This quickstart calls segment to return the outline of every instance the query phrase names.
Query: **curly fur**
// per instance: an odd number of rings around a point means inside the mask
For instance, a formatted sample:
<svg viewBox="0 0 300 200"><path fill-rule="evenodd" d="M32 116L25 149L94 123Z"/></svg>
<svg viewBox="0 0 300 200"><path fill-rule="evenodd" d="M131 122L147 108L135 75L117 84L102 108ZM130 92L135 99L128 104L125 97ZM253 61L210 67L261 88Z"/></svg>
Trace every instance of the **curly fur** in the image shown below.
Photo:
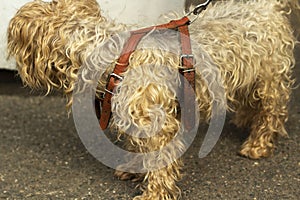
<svg viewBox="0 0 300 200"><path fill-rule="evenodd" d="M291 8L299 8L298 1L262 0L252 0L244 1L230 0L228 1L219 1L210 6L190 27L192 39L200 45L192 48L196 54L196 65L202 65L201 70L196 70L196 94L201 120L209 121L212 110L212 102L217 100L220 106L227 106L227 110L235 113L234 123L238 126L249 126L251 130L250 136L241 147L240 155L255 159L268 156L273 152L276 135L288 135L283 125L287 120L287 106L294 81L291 76L295 61L293 55L295 40L288 18ZM127 36L110 36L126 29L126 27L107 21L101 14L98 4L93 0L55 0L50 3L35 1L27 4L20 9L10 23L8 31L8 54L16 58L20 76L26 85L35 88L45 87L48 92L54 87L63 89L68 99L67 106L72 104L72 93L79 75L89 84L94 84L95 77L101 77L97 88L98 92L103 91L107 77L120 53ZM112 125L118 128L120 136L125 136L128 140L128 148L137 152L148 152L162 148L177 134L184 133L181 128L175 86L180 83L179 76L176 72L180 67L176 49L178 45L172 34L153 38L147 37L131 57L129 68L124 74L125 78L119 85L116 95L112 98L112 109L114 116ZM183 162L179 159L163 169L146 173L145 178L148 182L143 194L134 199L153 200L177 199L180 195L180 191L175 182L181 179L180 170ZM222 96L208 86L215 82L223 83L227 102L222 101ZM117 39L120 46L110 45L103 51L98 47L106 41ZM170 149L170 154L184 147L183 142L177 141L176 146ZM161 46L164 51L148 48L153 43ZM127 173L116 172L121 178L130 177ZM153 160L144 164L146 168L157 160ZM81 65L84 67L81 73L77 73ZM123 134L129 130L133 136ZM137 137L144 135L150 138ZM162 161L169 158L161 157Z"/></svg>
<svg viewBox="0 0 300 200"><path fill-rule="evenodd" d="M230 110L235 111L237 115L233 121L239 126L250 125L252 130L249 138L243 145L241 154L253 158L257 158L269 155L273 149L274 145L274 134L287 135L286 131L284 127L284 123L287 119L287 103L289 100L290 90L294 81L291 78L291 70L294 65L293 51L295 40L292 34L293 32L287 20L286 16L279 13L283 5L278 1L260 1L232 2L228 3L219 2L215 4L215 8L221 7L224 9L209 9L203 14L203 18L196 23L195 36L197 41L201 41L203 47L213 59L215 64L220 68L223 77L227 98L229 102Z"/></svg>
<svg viewBox="0 0 300 200"><path fill-rule="evenodd" d="M77 72L88 51L88 47L94 44L104 42L110 34L115 32L115 29L121 29L111 23L107 22L105 18L101 16L100 8L95 0L55 0L49 3L37 0L26 4L19 10L10 22L8 30L8 54L15 57L19 73L24 83L33 88L46 88L48 92L53 88L63 89L68 98L67 106L70 107L72 100L71 96L77 76Z"/></svg>

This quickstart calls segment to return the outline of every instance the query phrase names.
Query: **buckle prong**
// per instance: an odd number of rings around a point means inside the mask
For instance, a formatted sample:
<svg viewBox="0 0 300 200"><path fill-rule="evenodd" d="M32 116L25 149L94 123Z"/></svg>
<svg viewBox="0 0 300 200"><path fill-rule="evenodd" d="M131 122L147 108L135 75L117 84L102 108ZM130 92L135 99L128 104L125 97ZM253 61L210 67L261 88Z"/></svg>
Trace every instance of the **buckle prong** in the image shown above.
<svg viewBox="0 0 300 200"><path fill-rule="evenodd" d="M183 54L180 56L181 62L183 58L194 58L194 55L192 54Z"/></svg>
<svg viewBox="0 0 300 200"><path fill-rule="evenodd" d="M110 93L108 94L114 95L114 93L107 89L105 89L105 92Z"/></svg>
<svg viewBox="0 0 300 200"><path fill-rule="evenodd" d="M189 68L182 70L182 73L187 73L196 71L195 70L194 66L193 68Z"/></svg>

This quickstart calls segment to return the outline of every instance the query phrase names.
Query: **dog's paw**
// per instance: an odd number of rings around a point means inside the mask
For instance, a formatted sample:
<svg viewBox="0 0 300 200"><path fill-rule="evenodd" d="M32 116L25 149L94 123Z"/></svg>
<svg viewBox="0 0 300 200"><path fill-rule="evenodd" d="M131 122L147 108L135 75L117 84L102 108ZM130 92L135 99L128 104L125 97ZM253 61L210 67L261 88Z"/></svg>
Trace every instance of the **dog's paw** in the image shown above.
<svg viewBox="0 0 300 200"><path fill-rule="evenodd" d="M258 159L268 157L273 154L273 148L269 147L256 147L244 145L243 146L239 153L242 156L252 159Z"/></svg>
<svg viewBox="0 0 300 200"><path fill-rule="evenodd" d="M137 196L132 199L134 200L146 200L141 196Z"/></svg>
<svg viewBox="0 0 300 200"><path fill-rule="evenodd" d="M144 177L144 174L133 173L118 171L117 169L114 174L114 176L118 178L120 180L124 181L131 180L132 182L136 182L143 181Z"/></svg>
<svg viewBox="0 0 300 200"><path fill-rule="evenodd" d="M160 200L157 198L155 198L151 196L139 195L141 196L137 196L132 199L134 200Z"/></svg>

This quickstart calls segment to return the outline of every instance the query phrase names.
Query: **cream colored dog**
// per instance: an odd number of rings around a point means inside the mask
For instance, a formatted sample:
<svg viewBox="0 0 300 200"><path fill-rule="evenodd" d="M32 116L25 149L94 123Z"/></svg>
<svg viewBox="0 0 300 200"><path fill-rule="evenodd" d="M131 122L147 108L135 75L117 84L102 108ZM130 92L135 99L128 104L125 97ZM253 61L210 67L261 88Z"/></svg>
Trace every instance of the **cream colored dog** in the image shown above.
<svg viewBox="0 0 300 200"><path fill-rule="evenodd" d="M295 40L288 16L292 7L298 6L296 0L285 1L273 0L250 0L246 1L228 0L215 3L200 15L199 19L190 25L191 36L210 57L212 61L205 64L207 70L212 72L216 65L221 75L221 80L226 92L227 110L236 114L233 122L238 126L247 126L252 129L249 137L242 146L240 154L253 159L269 156L274 151L276 135L287 136L284 124L287 120L287 108L293 83L291 76L295 61L293 55ZM9 55L15 57L20 75L24 83L33 88L46 88L48 92L53 88L62 89L66 94L68 108L72 103L72 95L77 77L83 75L77 73L88 57L99 59L94 50L98 45L105 42L113 35L126 29L126 26L115 24L105 19L101 14L99 6L95 0L55 0L50 3L35 1L24 5L11 20L8 31L8 47ZM178 55L163 51L155 51L140 49L133 53L130 60L129 68L124 75L125 79L120 85L119 93L113 98L113 113L119 117L112 125L118 126L121 135L125 133L127 129L122 122L126 121L137 127L137 132L145 127L161 126L161 131L156 135L149 138L128 137L131 150L138 152L147 152L159 149L167 144L180 130L180 121L178 117L178 104L175 93L168 89L166 78L160 76L162 71L161 66L166 66L171 69L176 69L180 68ZM181 162L179 158L165 168L155 171L148 170L143 181L149 181L141 196L134 199L153 200L177 199L180 195L180 191L175 182L180 180ZM196 70L196 95L202 119L208 122L211 116L212 103L214 96L205 83L202 72ZM157 124L150 120L150 115L157 113L152 105L161 105L167 114L163 124ZM102 78L98 87L99 91L104 91L106 78ZM127 173L117 172L118 176L123 179L130 177ZM111 72L112 66L105 70L104 77ZM176 81L176 76L171 74L169 78ZM92 69L96 70L98 66L88 66ZM124 120L122 116L130 116ZM184 145L179 143L177 147ZM147 68L150 64L152 69Z"/></svg>

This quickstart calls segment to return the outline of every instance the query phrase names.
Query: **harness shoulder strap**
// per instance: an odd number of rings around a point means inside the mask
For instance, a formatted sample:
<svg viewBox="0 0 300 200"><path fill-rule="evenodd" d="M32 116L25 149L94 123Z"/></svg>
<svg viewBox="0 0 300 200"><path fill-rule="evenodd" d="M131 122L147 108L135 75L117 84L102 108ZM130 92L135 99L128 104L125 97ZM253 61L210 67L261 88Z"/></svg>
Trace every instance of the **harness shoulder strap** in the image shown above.
<svg viewBox="0 0 300 200"><path fill-rule="evenodd" d="M181 26L179 28L181 48L181 54L182 54L180 58L182 63L183 68L184 69L179 72L184 76L181 76L181 83L182 87L181 94L183 98L183 106L185 106L181 108L181 112L184 128L188 131L193 129L195 125L195 107L193 107L195 104L195 97L194 93L195 87L195 77L194 58L192 52L192 50L189 33L188 26ZM184 77L187 81L188 81L189 85L185 83Z"/></svg>

